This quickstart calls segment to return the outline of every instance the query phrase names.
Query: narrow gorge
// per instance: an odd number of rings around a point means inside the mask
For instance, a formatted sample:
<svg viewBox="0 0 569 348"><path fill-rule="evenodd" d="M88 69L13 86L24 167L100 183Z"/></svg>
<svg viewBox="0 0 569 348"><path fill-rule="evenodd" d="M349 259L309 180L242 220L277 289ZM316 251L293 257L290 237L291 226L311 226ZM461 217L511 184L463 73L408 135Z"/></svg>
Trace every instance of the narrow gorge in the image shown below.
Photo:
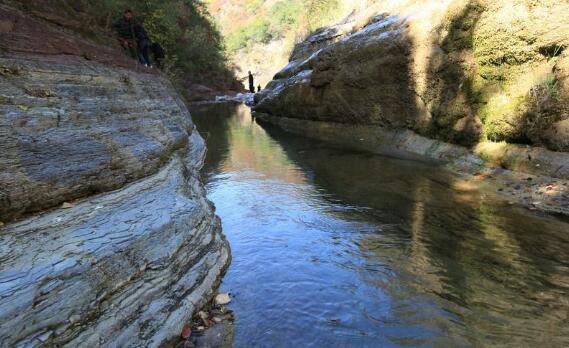
<svg viewBox="0 0 569 348"><path fill-rule="evenodd" d="M544 0L144 0L3 0L0 4L0 347L157 347L176 348L287 347L569 347L569 52L569 1Z"/></svg>

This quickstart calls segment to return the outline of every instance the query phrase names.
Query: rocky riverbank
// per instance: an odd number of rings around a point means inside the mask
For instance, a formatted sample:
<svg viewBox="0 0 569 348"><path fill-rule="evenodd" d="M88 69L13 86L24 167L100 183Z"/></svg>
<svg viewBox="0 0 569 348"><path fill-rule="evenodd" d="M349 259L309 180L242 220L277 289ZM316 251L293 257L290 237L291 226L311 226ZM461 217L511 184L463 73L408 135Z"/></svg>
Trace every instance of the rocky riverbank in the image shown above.
<svg viewBox="0 0 569 348"><path fill-rule="evenodd" d="M560 34L569 32L566 21L550 21L543 24L549 29L546 33L531 26L532 21L539 22L545 12L555 17L566 5L548 1L536 7L512 0L503 5L488 1L431 1L411 2L392 13L354 15L337 25L317 31L295 47L288 65L282 69L262 92L256 95L255 111L258 119L297 133L336 143L343 146L361 149L386 155L445 163L453 170L477 179L471 182L495 187L496 192L508 193L510 199L534 209L567 214L569 210L566 186L569 179L569 155L565 145L569 83L567 72L566 36ZM496 37L488 34L497 28L521 32L532 40L501 43ZM523 15L529 18L524 23L514 20ZM500 54L505 55L502 60L491 60Z"/></svg>
<svg viewBox="0 0 569 348"><path fill-rule="evenodd" d="M0 300L0 346L158 346L178 335L194 313L210 300L230 259L229 246L221 231L221 225L199 179L199 175L206 149L186 107L170 82L158 73L141 69L119 51L99 46L49 23L2 6L0 24L0 146Z"/></svg>

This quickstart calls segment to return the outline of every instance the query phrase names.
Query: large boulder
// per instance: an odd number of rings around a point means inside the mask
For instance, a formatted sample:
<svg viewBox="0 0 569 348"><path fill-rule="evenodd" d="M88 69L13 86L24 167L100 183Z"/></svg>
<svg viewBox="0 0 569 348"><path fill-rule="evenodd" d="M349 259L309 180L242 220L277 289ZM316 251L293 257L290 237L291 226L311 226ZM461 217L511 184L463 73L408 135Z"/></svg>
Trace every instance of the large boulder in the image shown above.
<svg viewBox="0 0 569 348"><path fill-rule="evenodd" d="M18 20L14 26L0 24L0 47L15 47L0 54L0 227L0 346L159 346L179 333L195 311L211 297L229 260L229 247L221 232L221 225L198 177L206 149L186 107L168 80L156 73L142 71L119 52L85 42L68 52L66 43L83 41L71 34L7 8L0 8ZM32 54L11 44L28 35L31 27L22 23L31 20L51 31L44 44L51 51ZM93 60L75 53L93 49Z"/></svg>
<svg viewBox="0 0 569 348"><path fill-rule="evenodd" d="M390 129L410 129L424 136L461 145L473 146L483 139L535 145L544 145L556 150L569 151L569 147L551 147L547 131L554 123L568 119L569 94L565 88L569 23L564 16L569 9L569 3L556 1L529 2L520 0L497 1L483 0L438 1L424 0L420 1L402 1L400 5L378 5L375 16L364 22L356 15L338 25L316 31L295 47L289 64L279 72L262 93L257 96L257 111L276 116L321 121L380 126ZM390 6L391 13L376 15Z"/></svg>

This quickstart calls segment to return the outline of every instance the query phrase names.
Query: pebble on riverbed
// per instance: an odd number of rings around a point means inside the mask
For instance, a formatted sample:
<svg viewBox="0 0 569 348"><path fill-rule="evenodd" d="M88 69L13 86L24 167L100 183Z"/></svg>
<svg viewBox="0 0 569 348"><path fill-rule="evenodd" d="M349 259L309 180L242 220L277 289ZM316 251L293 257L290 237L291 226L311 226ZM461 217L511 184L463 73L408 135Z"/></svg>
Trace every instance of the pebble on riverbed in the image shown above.
<svg viewBox="0 0 569 348"><path fill-rule="evenodd" d="M569 203L568 184L567 180L553 178L539 177L517 176L515 174L507 178L503 177L495 178L495 186L498 186L497 191L517 200L522 205L532 211L545 211L569 214Z"/></svg>
<svg viewBox="0 0 569 348"><path fill-rule="evenodd" d="M231 347L233 332L233 326L234 316L232 311L223 305L231 302L230 293L219 294L210 305L209 307L197 313L192 320L191 324L184 326L181 335L181 342L175 346L178 348L220 347Z"/></svg>
<svg viewBox="0 0 569 348"><path fill-rule="evenodd" d="M220 293L222 294L218 294L215 298L215 304L221 306L229 304L231 301L230 294L228 293Z"/></svg>

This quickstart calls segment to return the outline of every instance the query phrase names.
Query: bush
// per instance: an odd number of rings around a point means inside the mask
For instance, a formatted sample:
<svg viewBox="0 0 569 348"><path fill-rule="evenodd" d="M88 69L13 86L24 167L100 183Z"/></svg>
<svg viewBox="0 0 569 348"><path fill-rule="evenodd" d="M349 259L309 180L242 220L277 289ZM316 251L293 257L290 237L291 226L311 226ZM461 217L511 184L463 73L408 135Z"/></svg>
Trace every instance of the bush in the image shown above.
<svg viewBox="0 0 569 348"><path fill-rule="evenodd" d="M259 17L246 27L237 30L228 35L227 40L227 48L232 51L247 47L251 43L267 43L274 37L273 33L270 29L270 22L264 18Z"/></svg>
<svg viewBox="0 0 569 348"><path fill-rule="evenodd" d="M310 19L310 30L330 20L334 12L339 6L339 0L311 0L307 1L293 0L281 0L271 5L271 7L263 8L263 2L255 1L244 4L248 12L255 12L257 17L253 20L248 22L243 26L233 31L226 36L227 49L232 52L241 49L260 43L267 43L273 39L279 39L287 36L289 32L297 30L303 21L301 19Z"/></svg>
<svg viewBox="0 0 569 348"><path fill-rule="evenodd" d="M199 0L100 0L96 1L86 0L46 0L35 2L20 0L15 2L31 10L43 12L55 12L67 18L73 18L85 24L81 34L98 42L109 43L109 37L113 30L113 23L121 18L123 11L127 8L132 9L137 19L143 23L152 41L161 43L166 53L166 59L165 64L167 72L171 77L214 85L221 85L233 79L233 73L228 66L223 39L217 27L204 2ZM216 81L211 81L212 77L216 77Z"/></svg>

